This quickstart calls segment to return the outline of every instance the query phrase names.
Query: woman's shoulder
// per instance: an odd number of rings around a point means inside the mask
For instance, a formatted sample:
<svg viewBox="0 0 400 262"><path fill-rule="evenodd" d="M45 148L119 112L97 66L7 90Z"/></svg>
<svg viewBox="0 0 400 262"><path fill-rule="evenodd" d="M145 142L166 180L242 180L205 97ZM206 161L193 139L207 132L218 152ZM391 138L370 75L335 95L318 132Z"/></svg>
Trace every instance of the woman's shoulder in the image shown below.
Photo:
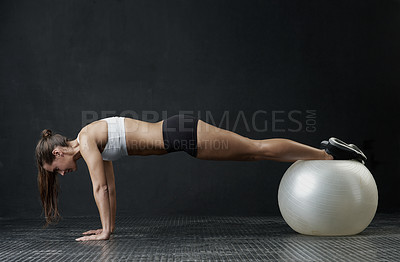
<svg viewBox="0 0 400 262"><path fill-rule="evenodd" d="M101 119L93 122L83 127L80 131L77 136L78 141L81 141L89 139L99 140L103 140L105 135L106 140L108 135L107 130L108 130L107 126L107 123Z"/></svg>

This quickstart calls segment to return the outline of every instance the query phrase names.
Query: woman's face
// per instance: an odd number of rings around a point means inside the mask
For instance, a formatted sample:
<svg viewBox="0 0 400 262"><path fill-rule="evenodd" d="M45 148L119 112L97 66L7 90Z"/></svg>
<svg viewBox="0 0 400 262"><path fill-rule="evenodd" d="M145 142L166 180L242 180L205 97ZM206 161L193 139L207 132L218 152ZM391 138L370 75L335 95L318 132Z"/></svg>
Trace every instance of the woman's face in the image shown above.
<svg viewBox="0 0 400 262"><path fill-rule="evenodd" d="M66 154L61 151L57 149L53 149L53 154L56 156L54 161L50 164L46 163L43 164L43 168L48 171L51 172L55 172L64 175L67 173L72 172L77 170L77 166L75 161L73 160L73 156L71 155Z"/></svg>

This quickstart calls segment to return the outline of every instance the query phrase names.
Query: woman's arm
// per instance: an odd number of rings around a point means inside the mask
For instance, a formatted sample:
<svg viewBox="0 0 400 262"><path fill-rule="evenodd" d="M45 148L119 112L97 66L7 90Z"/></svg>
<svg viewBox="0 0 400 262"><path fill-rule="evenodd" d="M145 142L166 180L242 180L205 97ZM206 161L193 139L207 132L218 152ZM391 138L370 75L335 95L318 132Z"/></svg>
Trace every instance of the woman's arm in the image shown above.
<svg viewBox="0 0 400 262"><path fill-rule="evenodd" d="M116 211L116 191L114 174L112 162L110 161L103 161L104 165L104 169L105 171L109 195L110 206L111 218L111 233L113 233L115 229ZM102 233L102 229L98 229L96 230L90 230L83 233L83 235L101 234Z"/></svg>
<svg viewBox="0 0 400 262"><path fill-rule="evenodd" d="M109 196L111 215L111 232L114 232L115 227L116 213L116 193L115 180L113 166L111 161L104 161L104 167L107 181Z"/></svg>
<svg viewBox="0 0 400 262"><path fill-rule="evenodd" d="M96 143L92 140L86 135L81 135L81 140L80 151L82 156L87 164L92 182L94 198L99 211L102 227L102 232L101 234L86 236L76 239L77 241L94 240L108 240L111 233L111 217L110 206L109 193L104 164L102 159L101 154L97 147Z"/></svg>

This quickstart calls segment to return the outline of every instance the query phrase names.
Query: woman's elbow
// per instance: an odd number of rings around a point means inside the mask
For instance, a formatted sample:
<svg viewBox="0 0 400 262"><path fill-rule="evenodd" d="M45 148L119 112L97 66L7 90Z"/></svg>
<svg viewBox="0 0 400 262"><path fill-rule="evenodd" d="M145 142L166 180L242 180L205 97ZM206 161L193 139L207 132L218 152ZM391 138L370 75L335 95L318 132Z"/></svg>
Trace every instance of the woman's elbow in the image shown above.
<svg viewBox="0 0 400 262"><path fill-rule="evenodd" d="M95 194L102 193L107 193L108 195L109 189L108 185L96 185L93 190Z"/></svg>

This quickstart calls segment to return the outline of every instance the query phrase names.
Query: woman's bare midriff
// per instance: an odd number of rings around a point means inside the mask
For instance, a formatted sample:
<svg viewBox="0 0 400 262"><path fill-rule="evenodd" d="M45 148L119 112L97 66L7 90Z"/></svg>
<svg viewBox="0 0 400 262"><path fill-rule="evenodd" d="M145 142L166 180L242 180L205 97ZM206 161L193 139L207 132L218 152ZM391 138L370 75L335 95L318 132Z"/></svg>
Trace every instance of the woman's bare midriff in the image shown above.
<svg viewBox="0 0 400 262"><path fill-rule="evenodd" d="M155 123L151 123L139 120L129 118L125 118L125 123L126 143L127 147L128 155L150 155L157 154L155 155L164 154L168 152L164 148L163 136L162 131L162 126L163 120Z"/></svg>

